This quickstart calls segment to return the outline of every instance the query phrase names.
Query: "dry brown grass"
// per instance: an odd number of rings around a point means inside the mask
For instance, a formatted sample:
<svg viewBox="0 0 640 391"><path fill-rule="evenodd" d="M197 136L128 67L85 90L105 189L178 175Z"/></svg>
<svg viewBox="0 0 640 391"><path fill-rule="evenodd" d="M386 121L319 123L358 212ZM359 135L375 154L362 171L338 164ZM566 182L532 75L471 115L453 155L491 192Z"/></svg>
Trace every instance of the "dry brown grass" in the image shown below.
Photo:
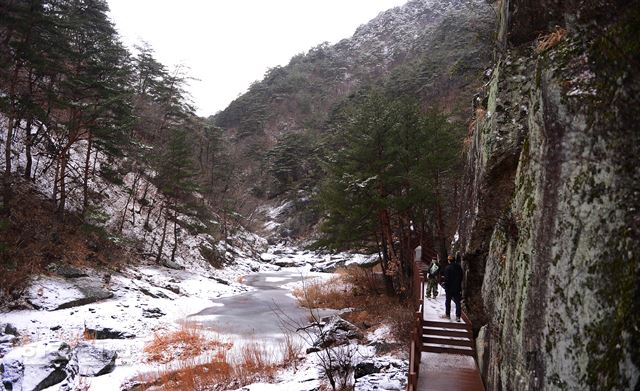
<svg viewBox="0 0 640 391"><path fill-rule="evenodd" d="M165 364L175 360L184 360L194 358L206 352L223 352L229 350L232 345L230 342L224 342L216 338L206 336L204 331L201 326L195 323L187 322L183 322L179 330L169 331L160 331L155 333L153 339L145 346L144 350L147 355L147 361L152 362Z"/></svg>
<svg viewBox="0 0 640 391"><path fill-rule="evenodd" d="M306 282L302 288L295 289L293 293L301 306L312 309L325 308L339 309L352 308L350 312L342 315L342 317L358 326L366 329L377 326L383 323L390 324L395 338L400 342L409 341L411 322L413 313L411 307L401 303L397 297L384 294L383 283L379 275L363 269L357 266L339 269L337 275L328 280L311 280Z"/></svg>
<svg viewBox="0 0 640 391"><path fill-rule="evenodd" d="M145 348L149 361L159 363L157 371L140 375L137 380L143 384L136 389L189 390L211 389L211 385L218 385L221 389L236 388L258 381L272 380L278 369L296 364L302 348L294 339L285 339L281 346L271 347L265 343L254 341L241 345L235 354L230 353L231 344L222 342L207 336L204 330L192 324L188 324L173 332L157 334Z"/></svg>
<svg viewBox="0 0 640 391"><path fill-rule="evenodd" d="M556 46L566 37L567 31L565 28L557 27L554 31L548 34L539 37L535 49L536 53L540 54Z"/></svg>
<svg viewBox="0 0 640 391"><path fill-rule="evenodd" d="M339 309L349 307L350 300L347 287L344 282L342 277L338 275L327 279L314 279L305 281L302 287L295 288L292 293L296 298L300 306L313 309L320 308L332 308Z"/></svg>
<svg viewBox="0 0 640 391"><path fill-rule="evenodd" d="M293 333L287 333L282 343L280 344L281 362L284 367L296 367L301 353L303 349L303 344L301 340L297 339Z"/></svg>
<svg viewBox="0 0 640 391"><path fill-rule="evenodd" d="M209 385L228 383L231 378L231 366L224 360L205 363L187 360L183 362L171 369L159 368L156 372L143 374L134 379L140 384L134 389L139 390L153 389L154 390L204 390Z"/></svg>

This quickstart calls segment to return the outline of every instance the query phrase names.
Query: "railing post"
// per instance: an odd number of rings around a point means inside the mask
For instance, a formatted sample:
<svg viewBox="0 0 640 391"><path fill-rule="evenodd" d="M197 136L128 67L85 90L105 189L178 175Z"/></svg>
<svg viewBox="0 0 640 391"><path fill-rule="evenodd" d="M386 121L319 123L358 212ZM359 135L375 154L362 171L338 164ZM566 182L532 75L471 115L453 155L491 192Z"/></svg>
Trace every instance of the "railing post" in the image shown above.
<svg viewBox="0 0 640 391"><path fill-rule="evenodd" d="M414 337L413 341L416 346L416 358L417 366L418 368L421 361L422 345L422 321L420 318L422 312L418 312L414 320Z"/></svg>
<svg viewBox="0 0 640 391"><path fill-rule="evenodd" d="M421 305L420 307L421 311L421 320L425 319L424 318L424 299L425 293L424 295L425 283L424 276L420 275L420 284L419 282L420 288L420 301L419 301Z"/></svg>

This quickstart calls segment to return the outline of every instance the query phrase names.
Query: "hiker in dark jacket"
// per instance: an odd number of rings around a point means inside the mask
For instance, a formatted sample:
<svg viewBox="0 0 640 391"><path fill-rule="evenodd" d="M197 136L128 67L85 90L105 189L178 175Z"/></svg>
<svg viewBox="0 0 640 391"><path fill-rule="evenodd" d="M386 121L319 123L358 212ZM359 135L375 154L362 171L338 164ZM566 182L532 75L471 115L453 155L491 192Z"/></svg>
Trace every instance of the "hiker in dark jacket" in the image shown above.
<svg viewBox="0 0 640 391"><path fill-rule="evenodd" d="M444 271L444 286L446 295L445 304L445 314L442 318L450 319L451 302L452 298L456 306L456 321L460 323L461 311L461 288L463 273L461 266L455 262L453 256L448 256L448 264Z"/></svg>

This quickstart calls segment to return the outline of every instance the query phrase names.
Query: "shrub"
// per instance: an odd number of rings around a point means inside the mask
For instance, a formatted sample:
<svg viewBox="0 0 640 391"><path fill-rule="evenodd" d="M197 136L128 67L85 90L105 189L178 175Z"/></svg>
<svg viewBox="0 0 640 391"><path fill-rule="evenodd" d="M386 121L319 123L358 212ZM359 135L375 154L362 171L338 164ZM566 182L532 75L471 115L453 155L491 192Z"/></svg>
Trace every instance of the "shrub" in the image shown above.
<svg viewBox="0 0 640 391"><path fill-rule="evenodd" d="M556 30L546 35L542 36L538 38L536 47L535 49L536 53L540 54L556 46L563 40L567 33L567 30L563 28L557 27Z"/></svg>

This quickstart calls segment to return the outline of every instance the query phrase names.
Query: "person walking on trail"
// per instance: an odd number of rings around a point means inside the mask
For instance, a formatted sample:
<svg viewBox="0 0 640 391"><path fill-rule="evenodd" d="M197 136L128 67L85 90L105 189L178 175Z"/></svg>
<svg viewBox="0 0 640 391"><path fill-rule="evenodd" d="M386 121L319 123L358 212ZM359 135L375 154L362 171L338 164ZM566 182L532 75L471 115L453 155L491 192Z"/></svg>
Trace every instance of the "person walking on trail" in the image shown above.
<svg viewBox="0 0 640 391"><path fill-rule="evenodd" d="M435 299L438 294L438 277L440 269L438 264L436 258L432 258L431 263L427 271L427 285L426 298L428 299L432 297Z"/></svg>
<svg viewBox="0 0 640 391"><path fill-rule="evenodd" d="M452 298L456 306L456 321L460 323L461 311L461 288L463 273L461 266L455 262L453 256L448 256L448 264L444 271L444 286L446 295L445 304L445 313L441 318L450 319L451 302Z"/></svg>

